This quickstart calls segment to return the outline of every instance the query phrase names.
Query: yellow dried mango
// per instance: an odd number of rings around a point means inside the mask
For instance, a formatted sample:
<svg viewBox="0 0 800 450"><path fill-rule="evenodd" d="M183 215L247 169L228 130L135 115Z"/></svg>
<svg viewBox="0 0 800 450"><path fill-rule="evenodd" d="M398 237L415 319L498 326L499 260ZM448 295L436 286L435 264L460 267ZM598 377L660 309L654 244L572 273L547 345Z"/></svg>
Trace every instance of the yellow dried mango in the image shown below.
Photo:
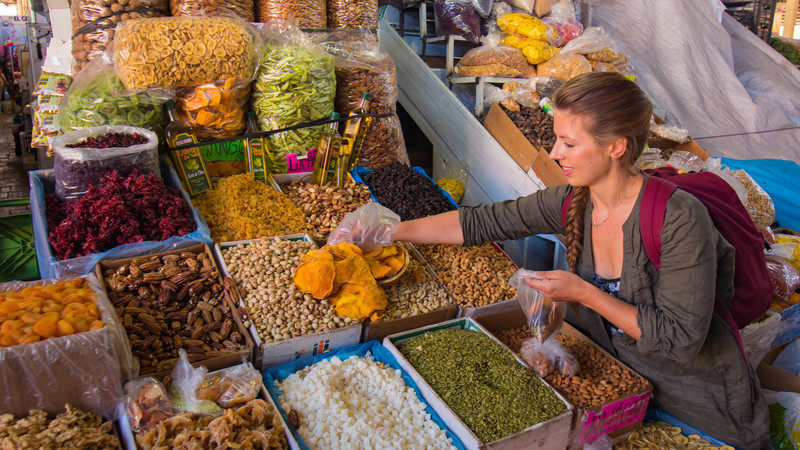
<svg viewBox="0 0 800 450"><path fill-rule="evenodd" d="M296 271L294 280L298 289L305 292L309 292L317 299L323 299L330 295L333 290L334 279L336 270L332 260L320 257L301 264Z"/></svg>

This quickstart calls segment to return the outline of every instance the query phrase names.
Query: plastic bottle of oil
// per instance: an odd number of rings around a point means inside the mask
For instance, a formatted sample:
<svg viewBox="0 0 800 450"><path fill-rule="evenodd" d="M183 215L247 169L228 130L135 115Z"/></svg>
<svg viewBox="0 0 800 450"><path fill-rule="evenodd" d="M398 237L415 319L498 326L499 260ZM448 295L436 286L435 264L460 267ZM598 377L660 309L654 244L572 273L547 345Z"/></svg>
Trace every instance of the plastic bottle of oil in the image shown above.
<svg viewBox="0 0 800 450"><path fill-rule="evenodd" d="M340 148L342 139L337 129L338 122L332 122L322 133L318 146L312 176L312 183L322 185L328 182L336 183L336 168L338 164L340 155ZM339 113L334 112L328 117L332 120L338 120L340 117Z"/></svg>
<svg viewBox="0 0 800 450"><path fill-rule="evenodd" d="M179 150L170 150L169 154L185 188L190 195L194 196L211 189L213 186L199 147L193 147ZM187 144L197 144L199 141L193 129L178 119L173 101L166 101L165 106L169 119L169 123L165 129L166 141L170 149Z"/></svg>

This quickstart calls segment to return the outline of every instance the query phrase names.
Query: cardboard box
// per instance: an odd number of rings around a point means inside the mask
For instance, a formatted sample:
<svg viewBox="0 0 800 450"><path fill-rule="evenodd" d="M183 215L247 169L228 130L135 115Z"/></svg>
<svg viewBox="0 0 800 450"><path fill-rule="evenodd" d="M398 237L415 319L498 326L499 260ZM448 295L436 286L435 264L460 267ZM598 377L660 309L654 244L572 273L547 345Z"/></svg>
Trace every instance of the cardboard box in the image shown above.
<svg viewBox="0 0 800 450"><path fill-rule="evenodd" d="M442 287L450 300L451 304L433 311L405 318L392 320L381 320L377 322L372 322L366 321L363 329L361 341L366 342L372 340L382 341L386 336L433 324L455 319L458 315L459 308L449 291L443 285ZM417 261L424 269L428 273L428 277L441 285L433 269L424 260L416 248L412 244L406 245L410 252L410 257Z"/></svg>
<svg viewBox="0 0 800 450"><path fill-rule="evenodd" d="M321 332L306 336L302 336L275 342L263 342L255 326L251 325L249 329L255 344L254 366L260 370L277 365L345 346L359 343L362 332L362 323ZM224 277L231 277L222 255L222 250L240 244L247 245L260 239L227 242L215 245L215 253ZM307 234L293 234L279 237L288 240L304 240L311 243L314 248L318 248L313 239ZM249 315L249 310L237 288L238 306Z"/></svg>
<svg viewBox="0 0 800 450"><path fill-rule="evenodd" d="M590 442L603 434L607 434L613 445L626 439L632 432L641 427L653 391L651 387L614 400L599 407L588 410L575 406L575 414L571 428L572 438L571 447L580 446ZM527 318L521 310L480 317L477 321L493 333L503 330L517 328L527 324ZM575 328L564 322L559 333L575 338L592 347L621 366L635 372L612 356ZM557 386L553 386L555 390L560 392Z"/></svg>
<svg viewBox="0 0 800 450"><path fill-rule="evenodd" d="M774 366L773 364L778 355L785 349L788 344L784 344L770 350L762 359L757 369L757 373L758 379L762 388L777 391L795 392L800 394L800 378L796 375Z"/></svg>
<svg viewBox="0 0 800 450"><path fill-rule="evenodd" d="M536 147L532 145L498 104L494 103L491 107L483 123L485 127L524 171L532 170L546 187L567 184L567 180L558 164L551 159L546 149L542 147Z"/></svg>
<svg viewBox="0 0 800 450"><path fill-rule="evenodd" d="M202 365L211 370L217 370L240 364L244 361L252 361L254 344L247 329L243 326L243 320L235 304L226 299L225 303L230 309L235 325L235 329L243 336L245 343L244 349L221 356L211 358L193 363L195 367ZM214 265L215 270L220 273L213 254L207 244L197 244L192 246L172 251L140 256L162 256L172 254L179 254L183 252L206 253ZM108 291L104 281L103 272L108 269L115 270L121 266L129 264L133 258L127 258L118 260L102 260L96 266L95 271L104 289ZM170 374L173 368L152 373L141 374L141 376L150 376L161 379Z"/></svg>
<svg viewBox="0 0 800 450"><path fill-rule="evenodd" d="M553 391L562 401L568 410L563 413L544 422L534 425L514 434L489 443L481 442L478 438L433 390L430 386L402 355L395 345L427 332L451 328L471 330L477 332L484 333L500 345L503 345L492 334L471 318L462 318L438 324L425 327L403 333L387 336L384 340L384 345L394 356L402 368L417 384L424 399L442 418L449 429L453 431L468 449L517 449L534 447L544 449L563 449L567 447L573 415L573 407L559 392ZM524 364L520 358L515 355L520 364Z"/></svg>
<svg viewBox="0 0 800 450"><path fill-rule="evenodd" d="M119 431L120 441L125 449L130 450L138 450L135 439L133 430L131 429L129 420L123 403L119 403L117 410L118 420L116 424ZM262 383L258 398L267 401L276 411L276 415L278 412L277 407ZM294 450L300 449L300 446L284 424L284 434L286 437L290 448Z"/></svg>

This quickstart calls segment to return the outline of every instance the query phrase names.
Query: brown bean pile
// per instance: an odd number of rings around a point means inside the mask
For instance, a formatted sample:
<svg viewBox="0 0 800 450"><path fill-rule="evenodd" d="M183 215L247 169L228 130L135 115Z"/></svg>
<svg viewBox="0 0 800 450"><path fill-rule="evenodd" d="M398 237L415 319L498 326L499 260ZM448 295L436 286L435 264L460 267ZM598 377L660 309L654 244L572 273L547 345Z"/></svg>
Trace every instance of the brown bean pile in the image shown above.
<svg viewBox="0 0 800 450"><path fill-rule="evenodd" d="M372 172L364 174L363 179L379 203L399 215L402 220L409 220L421 218L457 209L447 199L440 188L429 179L422 175L414 172L412 168L398 162L394 162L376 169Z"/></svg>
<svg viewBox="0 0 800 450"><path fill-rule="evenodd" d="M572 404L584 409L590 409L615 400L649 388L650 384L645 379L606 356L597 349L575 338L558 333L558 338L562 343L578 360L580 367L578 374L572 377L566 377L556 371L544 378L561 392ZM519 353L522 342L532 336L528 326L504 330L495 333L496 337L513 351Z"/></svg>
<svg viewBox="0 0 800 450"><path fill-rule="evenodd" d="M255 13L253 1L243 0L170 0L170 7L172 16L189 16L204 15L221 11L229 11L237 15L247 22L255 22Z"/></svg>
<svg viewBox="0 0 800 450"><path fill-rule="evenodd" d="M134 355L140 367L140 376L174 368L178 358L178 349L185 348L190 363L238 352L245 348L246 341L243 335L238 331L225 297L233 287L229 280L223 284L211 258L205 253L182 252L161 256L146 256L134 258L131 262L116 269L105 269L104 278L109 297L127 333Z"/></svg>
<svg viewBox="0 0 800 450"><path fill-rule="evenodd" d="M555 137L553 127L553 118L540 108L530 108L520 105L520 111L511 111L504 108L506 113L512 121L533 146L551 146L555 144Z"/></svg>
<svg viewBox="0 0 800 450"><path fill-rule="evenodd" d="M370 193L366 186L360 183L349 181L341 188L335 186L328 183L323 186L319 186L299 180L288 183L282 184L281 188L292 201L304 212L308 222L312 228L310 232L313 238L319 241L325 241L330 233L341 221L346 214L355 210L360 206L370 201Z"/></svg>
<svg viewBox="0 0 800 450"><path fill-rule="evenodd" d="M470 247L458 247L454 245L418 245L417 248L436 273L440 280L451 293L459 305L466 307L473 307L482 306L517 297L516 289L509 285L508 281L516 270L512 262L490 244L486 243L480 246Z"/></svg>

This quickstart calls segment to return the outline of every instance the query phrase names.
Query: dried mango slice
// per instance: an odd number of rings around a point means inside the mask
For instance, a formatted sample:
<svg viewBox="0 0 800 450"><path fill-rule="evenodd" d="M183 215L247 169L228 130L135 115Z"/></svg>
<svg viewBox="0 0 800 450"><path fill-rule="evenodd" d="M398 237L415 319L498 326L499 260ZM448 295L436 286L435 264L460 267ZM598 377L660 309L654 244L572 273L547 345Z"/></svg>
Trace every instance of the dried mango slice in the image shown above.
<svg viewBox="0 0 800 450"><path fill-rule="evenodd" d="M310 292L315 299L324 299L332 293L333 289L334 278L336 271L333 261L323 258L317 258L300 265L297 269L295 275L295 283L298 289L304 292Z"/></svg>
<svg viewBox="0 0 800 450"><path fill-rule="evenodd" d="M390 257L383 260L382 259L382 263L388 265L392 270L390 276L395 274L401 270L404 265L404 260L402 256L396 256L394 257Z"/></svg>

